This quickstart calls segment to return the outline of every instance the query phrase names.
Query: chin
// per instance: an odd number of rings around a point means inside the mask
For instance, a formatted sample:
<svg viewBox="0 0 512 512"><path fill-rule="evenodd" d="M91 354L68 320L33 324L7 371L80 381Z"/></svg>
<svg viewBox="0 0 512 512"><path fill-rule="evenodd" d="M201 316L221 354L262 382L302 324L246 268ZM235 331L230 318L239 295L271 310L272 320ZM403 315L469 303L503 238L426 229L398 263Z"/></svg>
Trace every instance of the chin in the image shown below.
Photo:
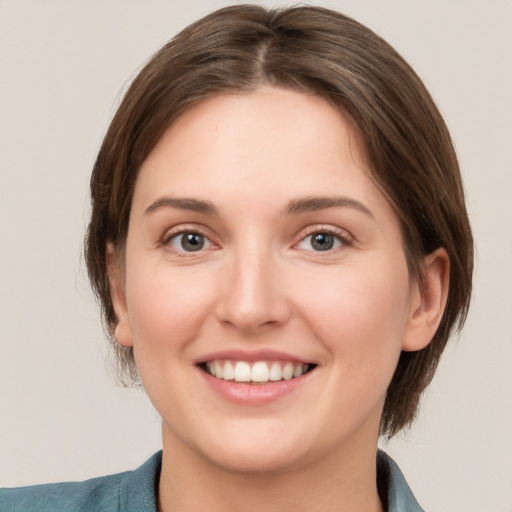
<svg viewBox="0 0 512 512"><path fill-rule="evenodd" d="M276 444L272 447L264 450L256 446L232 447L229 453L223 452L206 454L210 459L211 463L226 472L249 475L267 475L284 472L300 466L302 457L292 450L286 450Z"/></svg>
<svg viewBox="0 0 512 512"><path fill-rule="evenodd" d="M300 433L287 428L282 424L273 420L252 418L252 421L248 420L230 422L226 425L217 424L214 431L203 431L200 436L196 433L195 439L200 439L196 444L191 438L182 438L180 444L186 444L188 449L192 449L201 459L223 471L242 474L269 474L281 472L300 466L307 457L307 447L308 443Z"/></svg>

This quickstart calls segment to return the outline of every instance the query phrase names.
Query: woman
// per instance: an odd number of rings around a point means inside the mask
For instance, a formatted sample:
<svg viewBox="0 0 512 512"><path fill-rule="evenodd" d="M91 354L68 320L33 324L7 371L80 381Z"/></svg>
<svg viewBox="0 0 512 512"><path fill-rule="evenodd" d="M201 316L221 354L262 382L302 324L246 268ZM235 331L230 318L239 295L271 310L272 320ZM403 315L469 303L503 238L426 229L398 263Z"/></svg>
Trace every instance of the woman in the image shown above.
<svg viewBox="0 0 512 512"><path fill-rule="evenodd" d="M163 450L137 471L83 482L2 491L1 510L276 510L291 506L301 510L399 511L421 510L394 461L376 449L379 435L391 437L411 423L452 330L463 325L469 302L472 267L472 240L457 161L446 126L421 81L388 44L355 21L329 10L307 7L268 11L251 5L222 9L188 27L154 56L131 85L105 137L91 178L92 214L86 245L86 259L93 287L100 299L109 333L114 337L124 379L139 380L162 418Z"/></svg>

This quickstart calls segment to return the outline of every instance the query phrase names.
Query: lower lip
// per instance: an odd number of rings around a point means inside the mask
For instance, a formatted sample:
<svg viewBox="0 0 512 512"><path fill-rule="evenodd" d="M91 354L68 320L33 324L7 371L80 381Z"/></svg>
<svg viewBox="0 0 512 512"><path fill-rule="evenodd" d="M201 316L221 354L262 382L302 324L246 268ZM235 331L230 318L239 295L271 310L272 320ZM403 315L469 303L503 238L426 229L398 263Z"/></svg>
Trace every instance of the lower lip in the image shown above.
<svg viewBox="0 0 512 512"><path fill-rule="evenodd" d="M216 378L198 368L206 382L217 394L230 401L242 404L263 404L275 401L293 392L307 381L313 371L311 371L299 377L294 378L288 381L283 380L258 384L229 381Z"/></svg>

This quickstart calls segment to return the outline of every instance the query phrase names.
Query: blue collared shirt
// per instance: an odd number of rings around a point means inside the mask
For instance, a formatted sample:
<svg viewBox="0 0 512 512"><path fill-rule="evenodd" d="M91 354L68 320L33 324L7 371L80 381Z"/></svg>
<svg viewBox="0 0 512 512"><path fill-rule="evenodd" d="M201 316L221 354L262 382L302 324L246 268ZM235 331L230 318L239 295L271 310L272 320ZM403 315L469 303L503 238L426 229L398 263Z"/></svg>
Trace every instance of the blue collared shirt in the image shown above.
<svg viewBox="0 0 512 512"><path fill-rule="evenodd" d="M158 452L136 470L79 482L70 482L0 489L0 512L157 512L157 489L161 466L162 452ZM388 512L424 512L417 502L397 464L385 452L379 451L379 469L385 473L383 477L386 483L388 504Z"/></svg>

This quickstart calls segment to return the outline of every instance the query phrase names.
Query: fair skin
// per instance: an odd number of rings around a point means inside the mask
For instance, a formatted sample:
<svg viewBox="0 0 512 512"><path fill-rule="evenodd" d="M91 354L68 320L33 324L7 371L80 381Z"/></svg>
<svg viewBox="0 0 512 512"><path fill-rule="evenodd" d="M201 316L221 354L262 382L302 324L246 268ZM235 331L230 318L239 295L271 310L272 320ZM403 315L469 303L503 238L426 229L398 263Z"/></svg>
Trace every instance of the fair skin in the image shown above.
<svg viewBox="0 0 512 512"><path fill-rule="evenodd" d="M447 293L448 260L442 249L427 258L423 287L409 275L398 220L388 201L371 181L349 122L321 98L281 89L264 87L250 94L216 96L191 108L168 129L142 166L135 187L122 272L111 265L114 304L119 321L115 334L119 343L133 347L143 386L163 419L163 462L158 501L162 512L268 510L377 512L383 510L377 493L375 461L379 427L385 394L402 350L418 350L429 344L441 317ZM109 247L109 260L114 261L114 249Z"/></svg>

